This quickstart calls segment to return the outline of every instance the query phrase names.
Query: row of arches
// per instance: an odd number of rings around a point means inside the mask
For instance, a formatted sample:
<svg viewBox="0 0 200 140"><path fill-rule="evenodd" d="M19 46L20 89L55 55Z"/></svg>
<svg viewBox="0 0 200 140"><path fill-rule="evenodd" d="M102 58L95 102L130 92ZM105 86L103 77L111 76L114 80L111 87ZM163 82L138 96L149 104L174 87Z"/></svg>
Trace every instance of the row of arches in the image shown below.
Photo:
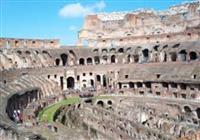
<svg viewBox="0 0 200 140"><path fill-rule="evenodd" d="M84 79L81 81L77 80L78 84L82 83L80 84L84 87L81 88L93 87L94 89L96 85L101 85L103 87L107 87L107 79L106 75L96 75L96 77L94 79L92 78L88 80ZM66 82L66 88L69 89L74 89L76 85L75 84L75 78L71 76L69 78L68 76L65 83L64 78L62 75L60 78L60 85L62 90L63 90L65 85L64 85Z"/></svg>
<svg viewBox="0 0 200 140"><path fill-rule="evenodd" d="M81 58L79 60L79 65L85 65L85 64L89 65L96 64L100 64L100 57L99 56L95 56L94 59L90 57L86 58L87 59ZM112 63L116 63L116 56L114 55L113 54L110 58L110 62ZM108 56L103 56L102 59L104 61L108 61Z"/></svg>
<svg viewBox="0 0 200 140"><path fill-rule="evenodd" d="M192 52L188 52L185 50L181 50L177 53L178 52L168 52L170 53L162 52L153 54L147 49L145 49L141 51L141 53L130 55L132 54L125 55L124 57L123 63L129 63L134 62L132 63L150 62L166 62L185 61L191 61L198 60L198 56L197 52L191 51ZM110 63L115 63L119 62L116 60L118 60L117 56L113 54L114 55L109 56L105 55L101 56L97 56L85 58L79 58L78 63L80 65L87 65L98 64L103 63L101 64ZM58 57L55 61L56 66L59 66L62 61L62 66L66 66L68 62L68 55L64 54L61 54L61 61Z"/></svg>
<svg viewBox="0 0 200 140"><path fill-rule="evenodd" d="M197 52L192 51L188 53L187 54L186 50L182 50L177 53L175 52L168 52L170 53L163 52L159 53L161 54L155 53L157 54L151 54L149 50L148 49L144 49L141 54L136 54L132 55L130 54L126 55L124 60L123 63L128 63L135 62L133 63L150 62L167 62L184 61L193 61L198 60L198 56ZM107 64L108 60L110 63L116 63L117 61L116 55L112 55L108 57L108 56L105 55L100 58L100 56L95 56L94 59L91 57L85 58L87 59L81 58L79 59L79 63L80 65L91 64L100 64L101 61L103 65L105 61Z"/></svg>

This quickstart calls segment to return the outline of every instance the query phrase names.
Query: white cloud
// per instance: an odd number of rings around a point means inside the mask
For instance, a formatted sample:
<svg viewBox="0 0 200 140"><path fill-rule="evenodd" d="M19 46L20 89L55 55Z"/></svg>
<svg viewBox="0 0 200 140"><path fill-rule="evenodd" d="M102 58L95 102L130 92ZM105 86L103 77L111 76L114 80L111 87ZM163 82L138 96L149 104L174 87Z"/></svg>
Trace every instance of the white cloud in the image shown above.
<svg viewBox="0 0 200 140"><path fill-rule="evenodd" d="M95 4L95 7L99 9L97 10L101 10L100 11L104 9L106 6L105 2L104 1L100 1L100 2Z"/></svg>
<svg viewBox="0 0 200 140"><path fill-rule="evenodd" d="M105 2L103 1L99 1L101 2L94 3L93 5L89 5L83 6L83 5L79 3L75 3L66 5L62 8L60 9L59 14L62 17L70 18L77 17L84 17L86 15L95 13L103 10L106 6Z"/></svg>
<svg viewBox="0 0 200 140"><path fill-rule="evenodd" d="M72 31L76 31L77 29L77 27L73 25L71 25L70 27L69 25L69 30Z"/></svg>

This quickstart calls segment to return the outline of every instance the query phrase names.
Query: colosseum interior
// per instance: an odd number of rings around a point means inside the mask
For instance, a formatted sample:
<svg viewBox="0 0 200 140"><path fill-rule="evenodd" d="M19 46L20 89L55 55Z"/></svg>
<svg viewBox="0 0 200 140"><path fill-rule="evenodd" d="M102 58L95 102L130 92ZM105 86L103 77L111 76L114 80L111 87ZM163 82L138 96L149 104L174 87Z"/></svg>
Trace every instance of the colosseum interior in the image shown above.
<svg viewBox="0 0 200 140"><path fill-rule="evenodd" d="M58 39L34 39L0 38L0 140L64 140L68 139L73 140L146 140L200 140L200 2L193 2L170 7L168 10L158 12L149 10L142 10L123 13L124 12L103 13L86 16L82 30L78 34L78 43L73 46L61 46ZM64 101L68 101L67 105Z"/></svg>

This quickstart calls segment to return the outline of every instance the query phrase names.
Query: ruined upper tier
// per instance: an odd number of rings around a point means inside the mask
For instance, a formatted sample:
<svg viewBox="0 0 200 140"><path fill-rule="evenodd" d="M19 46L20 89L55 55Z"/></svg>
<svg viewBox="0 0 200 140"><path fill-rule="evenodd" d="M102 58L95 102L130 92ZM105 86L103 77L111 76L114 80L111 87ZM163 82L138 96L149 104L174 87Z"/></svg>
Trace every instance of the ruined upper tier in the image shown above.
<svg viewBox="0 0 200 140"><path fill-rule="evenodd" d="M193 2L171 7L165 11L143 10L139 10L131 12L122 12L104 13L92 15L88 15L85 19L84 23L83 28L79 33L79 40L78 45L88 45L92 47L113 46L118 46L121 44L125 45L134 44L144 44L149 42L154 43L174 41L181 40L188 40L182 35L186 33L191 36L192 31L194 33L198 32L200 25L200 2ZM193 40L196 40L195 36L190 38Z"/></svg>

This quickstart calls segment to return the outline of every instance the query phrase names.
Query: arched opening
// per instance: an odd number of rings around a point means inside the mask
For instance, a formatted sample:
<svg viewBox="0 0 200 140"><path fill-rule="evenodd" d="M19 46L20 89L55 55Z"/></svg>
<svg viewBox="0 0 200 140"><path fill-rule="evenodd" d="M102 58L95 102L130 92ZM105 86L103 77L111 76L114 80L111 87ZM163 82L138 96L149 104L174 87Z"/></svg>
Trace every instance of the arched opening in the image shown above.
<svg viewBox="0 0 200 140"><path fill-rule="evenodd" d="M69 53L70 54L75 58L76 56L74 52L75 51L70 50Z"/></svg>
<svg viewBox="0 0 200 140"><path fill-rule="evenodd" d="M108 59L108 58L105 54L102 58L103 60L103 64L106 64Z"/></svg>
<svg viewBox="0 0 200 140"><path fill-rule="evenodd" d="M112 55L111 58L111 63L115 63L115 55Z"/></svg>
<svg viewBox="0 0 200 140"><path fill-rule="evenodd" d="M68 77L67 80L67 88L70 89L74 89L74 78L72 77Z"/></svg>
<svg viewBox="0 0 200 140"><path fill-rule="evenodd" d="M51 55L48 53L50 52L48 52L44 50L41 52L51 58Z"/></svg>
<svg viewBox="0 0 200 140"><path fill-rule="evenodd" d="M82 65L86 64L85 63L84 58L80 58L79 60L79 64Z"/></svg>
<svg viewBox="0 0 200 140"><path fill-rule="evenodd" d="M118 51L119 53L123 53L124 51L123 47L122 49L121 47Z"/></svg>
<svg viewBox="0 0 200 140"><path fill-rule="evenodd" d="M185 113L191 113L192 111L190 107L188 106L184 106L184 109Z"/></svg>
<svg viewBox="0 0 200 140"><path fill-rule="evenodd" d="M139 55L133 55L134 61L136 63L140 62L139 61Z"/></svg>
<svg viewBox="0 0 200 140"><path fill-rule="evenodd" d="M200 108L197 108L196 111L198 119L200 119Z"/></svg>
<svg viewBox="0 0 200 140"><path fill-rule="evenodd" d="M63 66L66 66L67 63L67 59L69 57L65 54L61 54L61 57Z"/></svg>
<svg viewBox="0 0 200 140"><path fill-rule="evenodd" d="M90 81L91 86L94 87L94 80L92 78Z"/></svg>
<svg viewBox="0 0 200 140"><path fill-rule="evenodd" d="M176 44L173 46L171 47L173 48L177 48L181 45L180 44L181 43Z"/></svg>
<svg viewBox="0 0 200 140"><path fill-rule="evenodd" d="M93 51L94 53L98 53L98 49L94 49Z"/></svg>
<svg viewBox="0 0 200 140"><path fill-rule="evenodd" d="M196 52L191 52L189 53L190 59L191 60L196 60L197 59L197 55Z"/></svg>
<svg viewBox="0 0 200 140"><path fill-rule="evenodd" d="M126 53L130 53L131 51L131 47L130 47L126 49Z"/></svg>
<svg viewBox="0 0 200 140"><path fill-rule="evenodd" d="M19 49L17 52L20 56L22 53Z"/></svg>
<svg viewBox="0 0 200 140"><path fill-rule="evenodd" d="M110 100L108 100L107 103L108 105L112 105L112 101Z"/></svg>
<svg viewBox="0 0 200 140"><path fill-rule="evenodd" d="M172 62L175 61L176 61L177 57L176 53L175 52L171 52L170 54L170 58Z"/></svg>
<svg viewBox="0 0 200 140"><path fill-rule="evenodd" d="M102 53L107 53L108 52L107 49L102 49Z"/></svg>
<svg viewBox="0 0 200 140"><path fill-rule="evenodd" d="M90 65L92 64L92 58L88 57L90 58L87 58L87 64Z"/></svg>
<svg viewBox="0 0 200 140"><path fill-rule="evenodd" d="M115 48L111 48L110 51L111 53L115 53L116 51L116 49Z"/></svg>
<svg viewBox="0 0 200 140"><path fill-rule="evenodd" d="M167 62L167 55L165 51L164 51L161 56L161 61L163 62Z"/></svg>
<svg viewBox="0 0 200 140"><path fill-rule="evenodd" d="M55 61L56 66L59 66L60 64L60 59L57 58Z"/></svg>
<svg viewBox="0 0 200 140"><path fill-rule="evenodd" d="M31 54L30 51L25 51L26 56L27 55L30 55Z"/></svg>
<svg viewBox="0 0 200 140"><path fill-rule="evenodd" d="M123 88L122 87L122 83L119 82L118 85L119 89Z"/></svg>
<svg viewBox="0 0 200 140"><path fill-rule="evenodd" d="M149 50L148 49L144 49L142 52L143 56L143 60L144 62L148 61L149 55Z"/></svg>
<svg viewBox="0 0 200 140"><path fill-rule="evenodd" d="M134 83L133 82L129 82L129 88L134 88Z"/></svg>
<svg viewBox="0 0 200 140"><path fill-rule="evenodd" d="M137 88L142 88L142 86L143 86L141 82L137 82L137 84L136 82Z"/></svg>
<svg viewBox="0 0 200 140"><path fill-rule="evenodd" d="M99 56L95 56L94 58L95 64L99 64L100 63L100 59Z"/></svg>
<svg viewBox="0 0 200 140"><path fill-rule="evenodd" d="M178 55L179 60L182 61L186 61L186 56L187 54L185 50L181 50Z"/></svg>
<svg viewBox="0 0 200 140"><path fill-rule="evenodd" d="M104 102L100 100L97 102L97 105L103 107L104 106Z"/></svg>
<svg viewBox="0 0 200 140"><path fill-rule="evenodd" d="M62 89L63 91L63 77L61 75L60 80L61 91Z"/></svg>
<svg viewBox="0 0 200 140"><path fill-rule="evenodd" d="M106 87L107 85L106 77L107 76L103 75L103 86Z"/></svg>
<svg viewBox="0 0 200 140"><path fill-rule="evenodd" d="M101 77L102 76L98 75L96 76L97 82L101 82Z"/></svg>

